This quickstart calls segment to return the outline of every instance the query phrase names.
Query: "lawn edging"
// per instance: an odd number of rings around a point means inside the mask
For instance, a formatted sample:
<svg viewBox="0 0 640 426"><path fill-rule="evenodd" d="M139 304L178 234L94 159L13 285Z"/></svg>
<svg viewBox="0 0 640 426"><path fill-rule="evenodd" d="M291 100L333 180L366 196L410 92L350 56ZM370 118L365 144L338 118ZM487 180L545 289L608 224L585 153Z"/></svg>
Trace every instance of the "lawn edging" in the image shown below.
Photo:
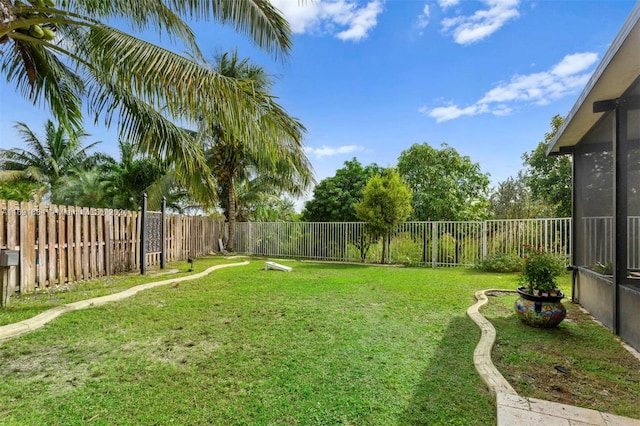
<svg viewBox="0 0 640 426"><path fill-rule="evenodd" d="M249 264L249 260L244 262L216 265L208 268L204 271L191 275L147 283L136 286L120 292L108 295L70 303L63 305L57 306L28 319L16 323L0 326L0 342L22 335L42 327L64 313L85 309L102 305L110 302L122 300L132 296L142 291L169 284L175 284L184 281L197 279L205 276L218 269L237 266L245 266Z"/></svg>
<svg viewBox="0 0 640 426"><path fill-rule="evenodd" d="M518 395L515 390L498 370L493 363L491 357L491 351L495 342L496 336L496 331L492 324L479 312L480 307L488 303L487 292L503 292L516 293L512 290L496 289L486 289L475 292L476 303L467 309L467 314L478 326L481 331L481 335L480 340L474 351L473 359L475 368L491 392L495 395L499 393L513 395Z"/></svg>

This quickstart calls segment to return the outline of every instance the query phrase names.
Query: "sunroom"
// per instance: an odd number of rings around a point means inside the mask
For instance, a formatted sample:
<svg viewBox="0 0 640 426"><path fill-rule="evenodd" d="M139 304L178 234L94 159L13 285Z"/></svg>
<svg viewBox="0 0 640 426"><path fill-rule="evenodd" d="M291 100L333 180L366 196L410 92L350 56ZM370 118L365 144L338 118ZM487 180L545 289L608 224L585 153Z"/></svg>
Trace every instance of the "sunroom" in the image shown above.
<svg viewBox="0 0 640 426"><path fill-rule="evenodd" d="M640 350L640 3L637 3L552 142L548 155L569 154L573 156L573 262L574 268L572 297L630 345Z"/></svg>

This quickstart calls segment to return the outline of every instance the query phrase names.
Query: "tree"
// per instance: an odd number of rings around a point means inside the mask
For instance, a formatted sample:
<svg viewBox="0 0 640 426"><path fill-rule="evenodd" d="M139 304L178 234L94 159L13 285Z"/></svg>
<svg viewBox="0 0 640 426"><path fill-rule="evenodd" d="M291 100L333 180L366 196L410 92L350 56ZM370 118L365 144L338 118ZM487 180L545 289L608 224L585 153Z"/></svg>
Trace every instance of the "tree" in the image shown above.
<svg viewBox="0 0 640 426"><path fill-rule="evenodd" d="M256 136L262 141L260 147L245 138L240 137L221 123L213 121L212 125L201 128L201 136L205 140L208 165L212 171L218 186L218 195L229 224L227 249L233 252L237 202L236 186L239 182L258 177L263 181L263 188L267 186L275 192L286 192L295 196L300 195L313 181L312 169L302 147L302 135L305 130L300 122L281 111L269 110L253 121L257 124L260 131ZM254 92L258 92L265 98L271 97L268 92L271 85L271 80L262 67L249 63L248 59L239 59L237 52L220 54L216 59L214 67L220 75L252 86ZM275 130L269 123L273 121L281 121L281 126Z"/></svg>
<svg viewBox="0 0 640 426"><path fill-rule="evenodd" d="M376 175L369 179L363 192L363 199L355 204L356 215L361 220L367 222L369 232L376 238L383 237L383 250L381 263L385 263L388 258L388 250L391 234L398 224L406 220L412 214L411 200L412 196L411 191L400 175L394 169L386 169L382 175Z"/></svg>
<svg viewBox="0 0 640 426"><path fill-rule="evenodd" d="M506 181L500 182L490 195L489 200L491 216L497 219L523 219L543 217L548 217L553 214L552 209L548 208L545 204L533 199L531 190L528 186L525 177L521 171L516 178L509 177Z"/></svg>
<svg viewBox="0 0 640 426"><path fill-rule="evenodd" d="M30 201L35 201L38 191L42 187L38 183L18 178L2 177L2 172L0 172L0 181L3 185L0 185L0 200Z"/></svg>
<svg viewBox="0 0 640 426"><path fill-rule="evenodd" d="M57 192L57 204L99 208L118 208L111 203L110 190L109 182L106 178L105 174L97 168L91 169L77 169L62 179L62 183Z"/></svg>
<svg viewBox="0 0 640 426"><path fill-rule="evenodd" d="M147 155L172 160L180 179L194 186L202 197L210 194L205 190L213 184L208 178L203 181L188 180L193 173L207 167L202 153L191 133L173 123L177 120L193 123L205 121L219 123L226 131L256 148L262 145L261 135L266 127L276 132L291 125L281 121L282 108L262 92L254 90L251 84L223 77L206 66L191 30L183 19L203 20L210 17L247 35L260 47L277 56L287 54L291 48L290 28L278 10L268 0L217 0L178 2L145 1L61 0L34 1L30 4L9 0L0 0L0 70L24 97L35 104L46 103L57 120L68 131L80 129L82 121L82 101L97 122L100 117L108 127L115 118L121 138L129 141ZM106 24L114 21L128 25L132 31L154 29L173 40L180 40L188 50L188 56L179 55L166 48L148 42Z"/></svg>
<svg viewBox="0 0 640 426"><path fill-rule="evenodd" d="M236 197L236 217L238 222L266 222L295 221L297 215L295 212L293 200L289 198L279 189L273 186L271 182L260 177L237 182L235 191Z"/></svg>
<svg viewBox="0 0 640 426"><path fill-rule="evenodd" d="M83 147L81 141L88 134L81 132L70 135L62 125L57 126L49 119L45 125L45 138L40 138L24 123L20 122L15 125L23 141L27 145L27 149L16 148L0 150L0 170L18 172L12 177L29 181L39 185L37 200L47 195L55 205L61 201L58 192L63 178L77 169L85 169L104 161L104 156L97 154L89 155L88 151L96 146L100 142L95 142Z"/></svg>
<svg viewBox="0 0 640 426"><path fill-rule="evenodd" d="M305 207L302 213L302 220L309 222L351 222L358 221L355 211L354 205L362 199L363 191L368 180L375 175L383 173L383 169L374 163L365 167L354 157L351 161L344 161L344 167L337 170L335 176L323 179L314 189L313 198L305 203Z"/></svg>
<svg viewBox="0 0 640 426"><path fill-rule="evenodd" d="M405 180L413 192L413 219L421 221L454 221L477 220L483 219L486 215L487 195L489 183L488 174L482 173L478 163L473 163L469 157L460 155L456 150L444 143L439 151L426 143L412 145L409 149L402 152L399 158L397 169L400 174Z"/></svg>
<svg viewBox="0 0 640 426"><path fill-rule="evenodd" d="M570 156L547 156L546 152L551 142L564 121L563 116L555 115L551 120L551 131L546 133L544 138L535 149L528 153L523 153L523 163L526 167L525 174L528 185L531 189L533 198L547 204L553 208L556 217L567 217L572 215L572 165Z"/></svg>
<svg viewBox="0 0 640 426"><path fill-rule="evenodd" d="M149 197L148 205L149 209L159 209L162 196L168 196L170 192L177 184L172 178L170 171L162 161L143 156L136 152L136 148L131 143L119 141L120 161L114 162L107 167L105 172L109 190L109 206L113 208L131 210L138 210L144 193L149 193L154 195Z"/></svg>

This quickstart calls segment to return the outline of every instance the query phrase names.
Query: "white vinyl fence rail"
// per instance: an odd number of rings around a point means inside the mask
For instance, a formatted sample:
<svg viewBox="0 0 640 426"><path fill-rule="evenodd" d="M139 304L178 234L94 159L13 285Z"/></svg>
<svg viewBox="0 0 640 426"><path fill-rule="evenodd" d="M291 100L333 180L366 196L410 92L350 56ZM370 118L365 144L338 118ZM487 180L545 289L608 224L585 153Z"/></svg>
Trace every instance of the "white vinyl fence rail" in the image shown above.
<svg viewBox="0 0 640 426"><path fill-rule="evenodd" d="M553 219L499 220L459 222L407 222L400 224L390 236L389 252L385 259L382 258L383 245L381 239L371 239L366 231L366 224L361 222L336 223L332 222L296 223L283 222L267 223L236 223L234 247L238 253L253 255L353 262L407 264L438 266L469 266L475 264L489 256L502 253L522 255L526 245L553 252L571 258L571 218Z"/></svg>

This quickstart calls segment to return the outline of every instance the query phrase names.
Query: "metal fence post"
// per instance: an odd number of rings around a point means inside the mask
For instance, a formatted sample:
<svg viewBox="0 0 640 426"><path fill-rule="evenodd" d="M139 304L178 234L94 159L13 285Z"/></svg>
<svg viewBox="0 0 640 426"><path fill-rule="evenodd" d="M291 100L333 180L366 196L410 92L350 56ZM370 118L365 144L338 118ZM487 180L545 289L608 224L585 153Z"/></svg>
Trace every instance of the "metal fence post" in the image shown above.
<svg viewBox="0 0 640 426"><path fill-rule="evenodd" d="M487 242L488 236L487 234L488 230L487 221L483 221L482 232L482 260L484 261L487 257Z"/></svg>
<svg viewBox="0 0 640 426"><path fill-rule="evenodd" d="M544 221L545 233L544 237L545 241L544 240L545 251L550 251L549 248L548 233L549 227L549 223L548 219L545 219Z"/></svg>
<svg viewBox="0 0 640 426"><path fill-rule="evenodd" d="M432 267L437 267L438 247L437 222L432 222L432 231L431 235L432 243Z"/></svg>

